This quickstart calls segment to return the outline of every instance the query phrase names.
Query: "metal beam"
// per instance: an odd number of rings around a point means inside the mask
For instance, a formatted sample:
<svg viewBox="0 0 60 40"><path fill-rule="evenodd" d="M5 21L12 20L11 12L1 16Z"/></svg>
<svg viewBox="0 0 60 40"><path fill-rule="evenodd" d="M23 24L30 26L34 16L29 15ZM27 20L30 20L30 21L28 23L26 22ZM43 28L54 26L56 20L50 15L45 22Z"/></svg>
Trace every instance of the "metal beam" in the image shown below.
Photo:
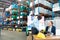
<svg viewBox="0 0 60 40"><path fill-rule="evenodd" d="M53 20L55 15L52 9L52 20ZM53 5L52 3L52 7L53 9Z"/></svg>
<svg viewBox="0 0 60 40"><path fill-rule="evenodd" d="M58 0L59 4L59 8L60 6L60 0Z"/></svg>

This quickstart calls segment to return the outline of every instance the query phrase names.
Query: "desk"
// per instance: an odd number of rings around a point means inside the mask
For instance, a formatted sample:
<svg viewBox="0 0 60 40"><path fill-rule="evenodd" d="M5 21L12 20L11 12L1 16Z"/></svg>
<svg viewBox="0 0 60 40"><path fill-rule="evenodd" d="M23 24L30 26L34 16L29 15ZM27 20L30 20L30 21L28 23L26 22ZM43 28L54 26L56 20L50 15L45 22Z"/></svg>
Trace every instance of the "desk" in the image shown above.
<svg viewBox="0 0 60 40"><path fill-rule="evenodd" d="M46 39L43 39L33 38L33 40L60 40L60 36L53 36L49 37L46 37ZM32 40L32 35L28 36L27 35L27 40Z"/></svg>
<svg viewBox="0 0 60 40"><path fill-rule="evenodd" d="M50 37L46 37L46 39L42 39L34 38L34 40L60 40L60 36L52 36Z"/></svg>

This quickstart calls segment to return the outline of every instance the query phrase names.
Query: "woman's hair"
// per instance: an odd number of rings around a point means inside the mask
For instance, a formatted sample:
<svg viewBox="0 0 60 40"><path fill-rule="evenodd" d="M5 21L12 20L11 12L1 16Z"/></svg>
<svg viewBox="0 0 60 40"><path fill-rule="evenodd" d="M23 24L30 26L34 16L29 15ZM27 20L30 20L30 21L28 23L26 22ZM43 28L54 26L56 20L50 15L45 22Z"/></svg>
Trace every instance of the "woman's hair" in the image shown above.
<svg viewBox="0 0 60 40"><path fill-rule="evenodd" d="M53 21L49 21L51 22L52 25L53 23Z"/></svg>

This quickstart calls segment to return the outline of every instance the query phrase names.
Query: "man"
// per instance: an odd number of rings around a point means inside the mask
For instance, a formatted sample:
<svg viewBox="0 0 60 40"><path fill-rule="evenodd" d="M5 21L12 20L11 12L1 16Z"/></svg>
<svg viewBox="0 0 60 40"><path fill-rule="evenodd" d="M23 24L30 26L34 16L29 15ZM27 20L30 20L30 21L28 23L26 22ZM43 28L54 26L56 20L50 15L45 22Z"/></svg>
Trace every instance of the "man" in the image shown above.
<svg viewBox="0 0 60 40"><path fill-rule="evenodd" d="M53 22L51 20L48 24L48 26L47 26L45 31L46 31L47 34L48 32L52 34L53 35L57 34L56 33L56 28L57 27L53 26Z"/></svg>
<svg viewBox="0 0 60 40"><path fill-rule="evenodd" d="M38 26L39 28L39 23L38 16L34 16L34 19L32 25L33 23L33 26L31 30L32 30L32 34L35 35L37 35L39 31Z"/></svg>

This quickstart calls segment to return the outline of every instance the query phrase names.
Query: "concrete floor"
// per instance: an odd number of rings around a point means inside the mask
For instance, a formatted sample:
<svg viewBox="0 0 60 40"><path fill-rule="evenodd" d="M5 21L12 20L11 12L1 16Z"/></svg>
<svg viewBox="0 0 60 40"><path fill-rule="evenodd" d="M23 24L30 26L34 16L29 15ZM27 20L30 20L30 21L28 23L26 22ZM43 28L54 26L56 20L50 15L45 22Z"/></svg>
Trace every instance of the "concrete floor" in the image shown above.
<svg viewBox="0 0 60 40"><path fill-rule="evenodd" d="M25 32L16 32L6 31L2 31L1 33L0 40L26 40L27 37L26 36Z"/></svg>

